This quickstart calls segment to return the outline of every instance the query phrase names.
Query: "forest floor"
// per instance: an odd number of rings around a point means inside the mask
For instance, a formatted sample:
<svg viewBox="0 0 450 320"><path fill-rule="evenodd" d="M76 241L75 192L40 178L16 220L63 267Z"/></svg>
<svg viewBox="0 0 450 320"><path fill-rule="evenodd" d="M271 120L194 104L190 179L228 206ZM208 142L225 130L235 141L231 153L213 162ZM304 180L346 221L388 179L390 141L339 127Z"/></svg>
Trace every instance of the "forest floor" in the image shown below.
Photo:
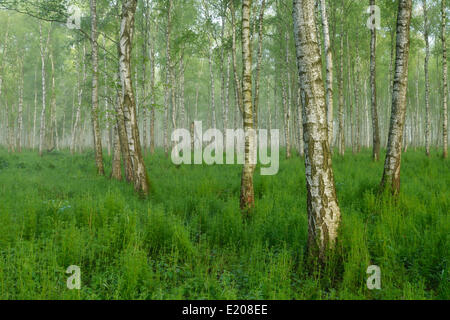
<svg viewBox="0 0 450 320"><path fill-rule="evenodd" d="M238 206L241 165L214 166L190 165L175 166L160 153L146 158L153 195L147 200L140 199L129 184L96 176L93 154L89 152L72 156L67 152L54 152L41 158L34 152L11 154L0 148L0 299L450 299L449 275L450 259L450 172L449 162L442 160L436 150L428 160L423 150L414 152L411 148L402 158L402 193L395 203L389 200L377 201L376 192L382 173L383 162L373 163L368 150L357 155L335 156L334 161L337 194L342 211L342 225L336 258L321 268L306 263L307 223L304 164L302 159L281 160L279 173L274 176L260 176L257 169L255 176L256 209L251 220L243 222ZM366 285L368 265L378 265L381 269L381 290L369 290ZM68 290L66 270L71 264L81 267L81 290ZM110 173L110 159L105 156L106 170Z"/></svg>

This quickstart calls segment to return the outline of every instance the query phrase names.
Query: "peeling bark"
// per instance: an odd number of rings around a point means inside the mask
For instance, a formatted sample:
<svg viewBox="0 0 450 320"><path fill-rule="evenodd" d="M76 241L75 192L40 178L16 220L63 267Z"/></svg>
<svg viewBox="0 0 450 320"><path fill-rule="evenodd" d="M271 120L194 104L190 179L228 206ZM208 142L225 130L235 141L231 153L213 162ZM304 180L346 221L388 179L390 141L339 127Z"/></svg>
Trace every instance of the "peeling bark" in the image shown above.
<svg viewBox="0 0 450 320"><path fill-rule="evenodd" d="M305 96L305 102L303 116L305 151L305 158L307 189L307 203L309 230L308 242L310 255L317 256L321 261L325 260L327 249L332 249L337 239L341 213L337 202L331 156L328 140L327 117L325 95L325 90L322 79L322 65L314 18L314 0L294 0L293 20L300 84Z"/></svg>

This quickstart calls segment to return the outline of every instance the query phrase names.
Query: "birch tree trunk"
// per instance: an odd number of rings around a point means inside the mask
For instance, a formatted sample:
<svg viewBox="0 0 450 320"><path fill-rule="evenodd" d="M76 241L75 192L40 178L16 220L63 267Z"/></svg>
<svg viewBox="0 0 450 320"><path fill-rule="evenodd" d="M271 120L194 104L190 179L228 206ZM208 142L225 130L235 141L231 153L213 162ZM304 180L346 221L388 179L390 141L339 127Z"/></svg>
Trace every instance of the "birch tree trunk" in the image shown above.
<svg viewBox="0 0 450 320"><path fill-rule="evenodd" d="M107 148L108 156L111 155L111 151L113 142L113 135L114 125L112 125L112 115L108 99L108 74L107 70L106 40L103 36L104 58L104 100L106 117L106 121L107 143Z"/></svg>
<svg viewBox="0 0 450 320"><path fill-rule="evenodd" d="M410 44L410 36L409 38L412 6L412 0L400 0L398 9L397 28L396 55L392 100L392 112L390 124L387 153L384 166L384 171L381 183L381 190L389 189L395 195L399 194L400 186L400 173L402 150L403 135L406 111L406 100L408 73L408 64Z"/></svg>
<svg viewBox="0 0 450 320"><path fill-rule="evenodd" d="M380 140L379 127L377 106L376 87L376 28L374 27L371 30L370 55L370 74L371 96L371 106L372 118L373 152L372 156L374 161L379 161L380 145ZM370 5L375 7L375 0L370 0ZM373 11L370 13L375 16ZM375 26L375 23L371 25Z"/></svg>
<svg viewBox="0 0 450 320"><path fill-rule="evenodd" d="M298 133L299 149L299 153L300 157L304 157L304 141L303 120L303 108L304 100L302 96L303 94L300 84L298 88L297 99L297 108L298 128ZM331 149L330 147L330 151L331 153Z"/></svg>
<svg viewBox="0 0 450 320"><path fill-rule="evenodd" d="M230 1L230 9L232 20L232 57L235 88L236 104L243 115L244 112L243 108L242 85L238 75L237 69L236 46L236 14L234 6L234 1Z"/></svg>
<svg viewBox="0 0 450 320"><path fill-rule="evenodd" d="M22 150L23 118L23 88L24 84L23 75L23 60L19 58L19 76L20 74L19 83L19 92L18 113L18 124L17 141L17 145L19 154Z"/></svg>
<svg viewBox="0 0 450 320"><path fill-rule="evenodd" d="M258 117L259 95L260 81L260 77L262 58L262 53L263 31L264 18L265 6L265 0L262 0L261 5L259 19L258 42L257 58L257 62L255 79L255 83L254 106L254 125L256 130L258 127L259 115Z"/></svg>
<svg viewBox="0 0 450 320"><path fill-rule="evenodd" d="M291 156L291 149L290 130L290 126L291 104L291 85L290 72L289 49L289 34L287 31L285 34L286 49L285 53L286 73L287 79L285 84L283 84L283 96L284 118L285 127L286 157L288 160ZM287 86L287 92L285 91Z"/></svg>
<svg viewBox="0 0 450 320"><path fill-rule="evenodd" d="M121 95L121 106L124 110L126 127L127 128L129 153L133 170L133 181L135 190L142 194L143 196L147 196L149 192L149 183L145 165L142 154L140 142L138 124L136 114L136 109L135 100L131 77L131 53L134 27L135 15L137 0L124 0L122 4L121 25L120 30L119 61L121 85L122 94Z"/></svg>
<svg viewBox="0 0 450 320"><path fill-rule="evenodd" d="M429 97L430 84L429 79L429 60L430 56L429 39L428 25L427 2L426 0L422 0L423 5L424 27L425 53L426 51L425 58L424 68L425 76L425 110L426 108L425 117L425 142L426 154L429 158L430 154L431 134L430 104Z"/></svg>
<svg viewBox="0 0 450 320"><path fill-rule="evenodd" d="M214 129L217 128L216 116L215 101L215 90L213 68L213 61L212 54L213 56L212 47L210 36L209 38L209 52L208 50L209 56L208 55L209 61L210 81L210 94L211 112L212 126Z"/></svg>
<svg viewBox="0 0 450 320"><path fill-rule="evenodd" d="M35 68L34 90L34 104L33 123L33 131L32 144L32 148L33 150L36 146L36 127L37 109L37 89L36 85L37 81L37 71Z"/></svg>
<svg viewBox="0 0 450 320"><path fill-rule="evenodd" d="M322 80L322 65L317 36L314 13L314 0L294 0L293 16L296 47L300 83L306 99L303 111L304 137L306 154L305 158L307 189L307 204L309 227L308 245L310 254L324 261L326 256L326 250L333 248L337 238L341 215L337 200L333 175L331 155L328 142L327 119L327 114L325 96L325 90Z"/></svg>
<svg viewBox="0 0 450 320"><path fill-rule="evenodd" d="M150 116L150 153L154 155L155 149L155 101L156 103L155 94L155 42L156 42L154 34L149 33L153 35L149 37L150 45L150 71L151 69L150 82L151 105ZM151 25L151 21L150 23L149 25Z"/></svg>
<svg viewBox="0 0 450 320"><path fill-rule="evenodd" d="M81 119L81 109L83 92L83 88L85 81L86 76L85 67L85 43L83 46L82 61L83 67L83 81L84 82L80 83L80 73L78 73L77 81L78 101L76 113L75 117L75 121L73 125L71 144L71 153L74 154L76 150L78 139L79 141L79 136L78 131ZM77 70L79 66L77 62Z"/></svg>
<svg viewBox="0 0 450 320"><path fill-rule="evenodd" d="M56 91L55 77L54 62L52 49L50 49L50 53L49 57L51 66L51 88L50 109L50 142L49 149L53 150L55 147L56 125L56 94L55 89Z"/></svg>
<svg viewBox="0 0 450 320"><path fill-rule="evenodd" d="M92 74L92 110L91 114L93 127L93 137L95 154L95 158L97 170L97 174L104 175L103 154L100 128L98 116L98 46L97 39L98 41L97 30L97 7L96 0L90 0L91 24L91 30L92 62L93 73Z"/></svg>
<svg viewBox="0 0 450 320"><path fill-rule="evenodd" d="M256 137L254 129L254 118L252 102L252 55L250 39L250 20L251 0L243 0L242 5L242 51L243 73L243 86L242 91L244 112L243 115L243 121L245 136L245 159L242 174L240 198L240 207L244 214L248 214L254 206L254 196L253 177L255 166L254 152L256 151Z"/></svg>
<svg viewBox="0 0 450 320"><path fill-rule="evenodd" d="M343 77L344 72L343 63L344 65L343 56L343 29L342 27L340 37L340 62L339 81L338 85L339 97L339 119L338 117L339 122L338 137L339 135L338 143L338 147L339 155L343 156L345 153L345 139L344 116L344 96L343 89L344 91Z"/></svg>
<svg viewBox="0 0 450 320"><path fill-rule="evenodd" d="M443 64L442 69L443 67L443 94L442 98L443 110L443 157L445 160L448 156L448 115L447 106L448 94L447 71L447 60L446 37L446 0L441 0L441 41L443 49L443 54L442 58Z"/></svg>
<svg viewBox="0 0 450 320"><path fill-rule="evenodd" d="M114 138L113 143L113 153L112 170L111 177L114 179L118 180L122 180L121 158L121 146L119 137L118 124L116 123L113 127Z"/></svg>
<svg viewBox="0 0 450 320"><path fill-rule="evenodd" d="M164 150L167 158L169 150L168 133L169 109L170 79L171 57L170 45L171 39L171 22L172 14L173 0L169 0L168 15L167 21L166 38L166 72L165 76L166 80L165 84L164 107L165 105L164 114Z"/></svg>
<svg viewBox="0 0 450 320"><path fill-rule="evenodd" d="M330 149L332 151L333 133L333 63L331 45L330 40L328 18L326 6L326 0L320 0L320 7L322 19L324 47L326 56L326 95L327 115L329 143Z"/></svg>
<svg viewBox="0 0 450 320"><path fill-rule="evenodd" d="M148 106L147 91L147 65L146 61L147 57L148 45L151 41L148 41L149 31L149 4L148 0L144 2L144 9L145 21L141 24L142 26L141 33L143 34L142 49L142 59L141 63L142 69L142 81L141 86L143 105L142 111L143 125L142 124L143 132L143 136L142 141L143 143L144 155L147 155L147 148L148 144L147 135Z"/></svg>
<svg viewBox="0 0 450 320"><path fill-rule="evenodd" d="M40 42L41 68L42 92L42 106L40 122L40 132L39 151L39 155L42 156L43 154L43 150L45 142L45 129L46 131L45 123L46 101L46 84L45 59L45 55L47 50L47 46L50 38L50 31L47 39L47 44L44 48L44 42L42 32L42 24L39 22Z"/></svg>

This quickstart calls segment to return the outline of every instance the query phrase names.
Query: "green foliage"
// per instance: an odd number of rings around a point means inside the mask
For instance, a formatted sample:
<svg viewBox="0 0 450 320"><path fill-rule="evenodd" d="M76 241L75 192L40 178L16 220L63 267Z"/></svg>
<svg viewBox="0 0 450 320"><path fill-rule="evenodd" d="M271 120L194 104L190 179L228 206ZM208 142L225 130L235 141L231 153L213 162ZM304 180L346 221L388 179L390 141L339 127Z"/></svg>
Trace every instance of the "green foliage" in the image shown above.
<svg viewBox="0 0 450 320"><path fill-rule="evenodd" d="M355 156L335 157L334 164L338 198L343 212L341 234L334 259L322 267L307 264L305 256L307 239L306 195L303 160L298 158L282 162L277 176L255 176L256 208L252 219L243 222L238 205L240 166L174 166L160 153L147 160L153 193L148 201L139 199L128 184L97 177L91 154L71 156L63 152L41 158L32 153L11 155L0 149L0 297L4 299L335 299L449 299L449 233L449 164L434 154L428 160L422 151L405 153L402 168L402 192L396 203L388 198L378 199L376 194L383 163L371 163L369 150ZM366 286L366 269L371 263L381 267L381 290L369 291ZM70 265L81 266L81 291L67 289L65 269Z"/></svg>

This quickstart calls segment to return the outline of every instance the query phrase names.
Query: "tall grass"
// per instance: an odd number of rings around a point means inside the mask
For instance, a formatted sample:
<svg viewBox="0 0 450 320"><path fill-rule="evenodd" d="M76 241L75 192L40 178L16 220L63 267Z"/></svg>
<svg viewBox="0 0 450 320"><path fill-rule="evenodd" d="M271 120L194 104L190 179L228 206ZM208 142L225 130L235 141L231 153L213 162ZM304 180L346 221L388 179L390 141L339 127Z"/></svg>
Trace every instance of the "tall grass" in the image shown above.
<svg viewBox="0 0 450 320"><path fill-rule="evenodd" d="M146 159L153 192L148 200L139 199L128 184L96 176L92 153L71 156L64 152L55 152L40 158L34 153L10 154L0 149L0 298L5 299L449 299L450 174L448 161L441 160L436 152L429 160L422 151L409 151L403 156L401 195L396 202L386 198L379 200L376 194L382 171L382 163L372 163L369 150L357 155L334 156L334 164L337 192L342 212L342 225L335 259L321 268L307 265L305 257L307 237L306 192L303 159L281 160L279 173L274 176L260 176L257 169L255 176L256 207L251 221L243 221L238 206L241 166L174 165L160 153ZM381 267L381 290L368 290L366 286L366 269L371 263ZM71 265L81 266L81 290L69 290L66 286L66 268ZM105 159L108 173L110 159Z"/></svg>

